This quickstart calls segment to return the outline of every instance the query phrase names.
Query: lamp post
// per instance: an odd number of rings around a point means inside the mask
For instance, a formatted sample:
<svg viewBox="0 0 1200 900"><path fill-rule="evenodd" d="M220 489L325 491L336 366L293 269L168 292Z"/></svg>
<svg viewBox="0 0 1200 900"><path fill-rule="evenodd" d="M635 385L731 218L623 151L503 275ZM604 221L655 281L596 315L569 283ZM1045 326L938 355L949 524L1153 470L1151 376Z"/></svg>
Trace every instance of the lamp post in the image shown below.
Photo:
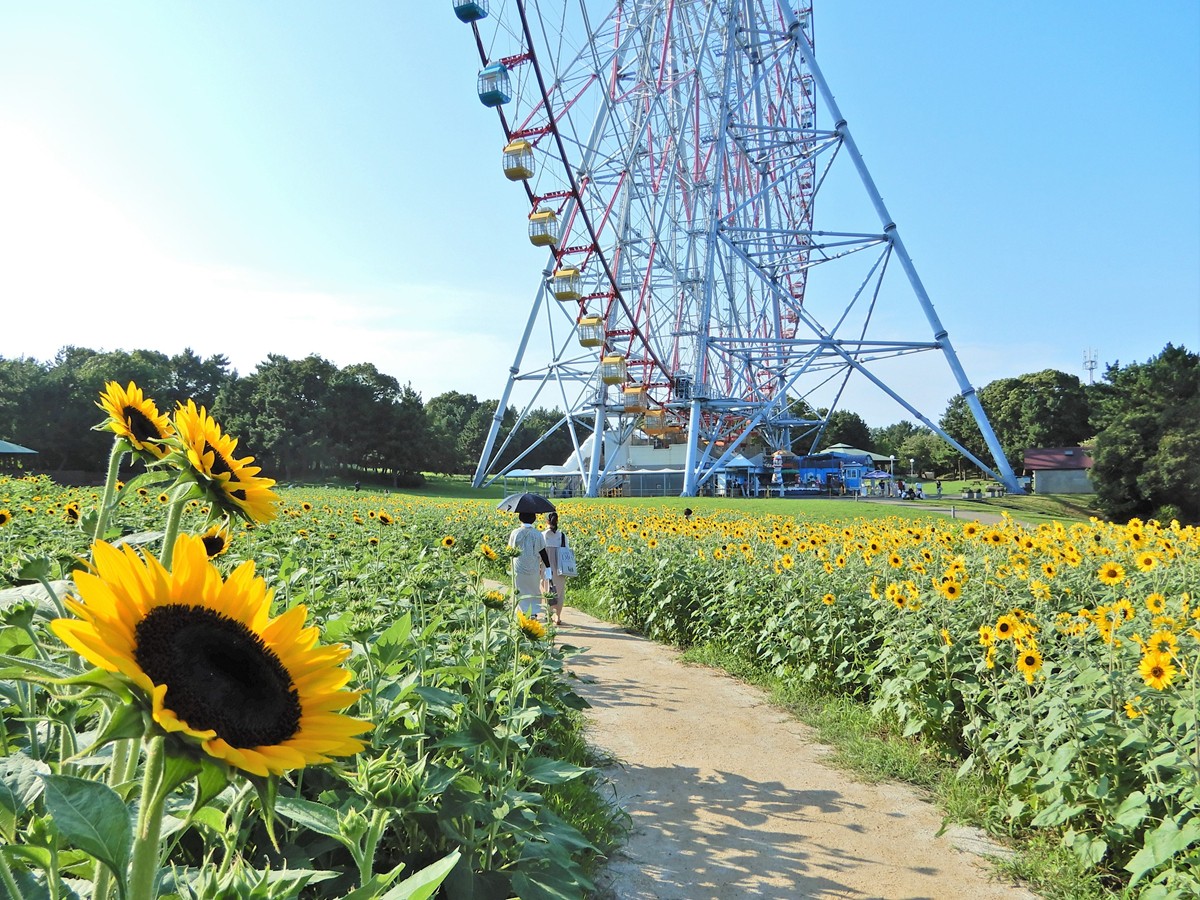
<svg viewBox="0 0 1200 900"><path fill-rule="evenodd" d="M915 458L910 458L910 476L915 476Z"/></svg>
<svg viewBox="0 0 1200 900"><path fill-rule="evenodd" d="M889 455L889 481L887 486L888 490L888 497L892 496L894 493L895 482L894 481L894 465L895 457L894 454Z"/></svg>

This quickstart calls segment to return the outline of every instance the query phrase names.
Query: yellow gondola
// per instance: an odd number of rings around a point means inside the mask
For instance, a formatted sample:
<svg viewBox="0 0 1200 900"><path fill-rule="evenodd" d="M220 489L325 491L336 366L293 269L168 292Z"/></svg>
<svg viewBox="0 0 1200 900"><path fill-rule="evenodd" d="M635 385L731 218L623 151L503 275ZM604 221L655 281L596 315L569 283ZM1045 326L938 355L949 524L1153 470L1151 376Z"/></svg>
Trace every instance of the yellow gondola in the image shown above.
<svg viewBox="0 0 1200 900"><path fill-rule="evenodd" d="M603 345L605 337L605 332L602 317L598 315L583 315L577 320L578 340L579 344L584 347L599 347Z"/></svg>
<svg viewBox="0 0 1200 900"><path fill-rule="evenodd" d="M503 149L503 171L508 180L517 181L527 180L534 175L534 154L532 145L528 140L518 139L511 142Z"/></svg>
<svg viewBox="0 0 1200 900"><path fill-rule="evenodd" d="M557 300L562 301L578 300L581 296L582 286L581 272L576 268L570 267L555 270L552 281L552 290Z"/></svg>
<svg viewBox="0 0 1200 900"><path fill-rule="evenodd" d="M615 355L601 358L601 380L608 385L615 385L622 384L628 380L628 374L625 356Z"/></svg>
<svg viewBox="0 0 1200 900"><path fill-rule="evenodd" d="M558 221L557 214L552 210L541 210L531 213L529 217L528 234L531 243L536 246L554 246L558 240Z"/></svg>

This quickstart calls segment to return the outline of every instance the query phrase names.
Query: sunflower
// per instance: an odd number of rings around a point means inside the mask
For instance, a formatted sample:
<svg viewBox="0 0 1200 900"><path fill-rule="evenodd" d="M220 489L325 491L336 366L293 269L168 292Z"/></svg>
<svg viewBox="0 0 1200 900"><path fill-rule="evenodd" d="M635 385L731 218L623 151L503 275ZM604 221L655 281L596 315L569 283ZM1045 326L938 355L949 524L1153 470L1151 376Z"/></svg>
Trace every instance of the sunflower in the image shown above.
<svg viewBox="0 0 1200 900"><path fill-rule="evenodd" d="M65 506L63 511L68 522L75 523L79 521L81 517L81 512L79 504L75 502L70 502Z"/></svg>
<svg viewBox="0 0 1200 900"><path fill-rule="evenodd" d="M1107 562L1098 570L1097 577L1100 582L1104 584L1111 585L1119 584L1124 580L1125 574L1125 570L1120 564L1113 562Z"/></svg>
<svg viewBox="0 0 1200 900"><path fill-rule="evenodd" d="M455 537L451 535L445 535L441 540L440 544L442 548L451 549L456 545L457 541Z"/></svg>
<svg viewBox="0 0 1200 900"><path fill-rule="evenodd" d="M489 609L497 610L505 608L507 604L507 597L502 591L493 589L485 592L482 597L483 605Z"/></svg>
<svg viewBox="0 0 1200 900"><path fill-rule="evenodd" d="M954 580L946 580L937 588L945 599L953 601L958 599L961 595L962 591L962 587L960 583Z"/></svg>
<svg viewBox="0 0 1200 900"><path fill-rule="evenodd" d="M1152 687L1157 690L1162 690L1169 686L1177 673L1177 669L1168 654L1152 651L1144 655L1139 665L1139 673L1147 686Z"/></svg>
<svg viewBox="0 0 1200 900"><path fill-rule="evenodd" d="M142 390L131 381L125 389L114 381L107 383L97 405L109 415L108 420L100 426L98 430L107 430L128 441L136 452L158 459L164 457L170 449L162 443L175 433L166 413L160 413L152 400L145 397Z"/></svg>
<svg viewBox="0 0 1200 900"><path fill-rule="evenodd" d="M545 638L546 634L546 630L544 625L535 619L524 614L521 610L517 610L517 622L519 630L529 639L535 641L539 641Z"/></svg>
<svg viewBox="0 0 1200 900"><path fill-rule="evenodd" d="M54 633L93 665L122 676L134 689L161 729L179 740L198 745L209 755L254 775L267 776L359 752L366 745L356 736L373 728L372 723L337 713L357 699L359 693L343 689L351 674L338 666L351 652L345 647L317 646L318 628L303 628L306 610L301 604L272 619L269 615L273 592L254 573L254 562L244 562L225 581L208 559L202 538L183 534L176 539L171 572L152 557L140 557L132 547L117 548L101 541L94 545L92 571L73 573L80 600L66 602L77 618L51 621Z"/></svg>
<svg viewBox="0 0 1200 900"><path fill-rule="evenodd" d="M174 423L192 470L214 503L224 511L257 522L268 522L275 518L279 496L269 488L275 484L274 480L257 476L262 468L251 465L253 457L235 458L238 440L223 434L219 425L202 406L198 408L190 399L186 406L181 405L175 414Z"/></svg>
<svg viewBox="0 0 1200 900"><path fill-rule="evenodd" d="M225 553L229 548L231 541L228 531L228 521L211 525L200 537L205 549L207 558L211 560Z"/></svg>
<svg viewBox="0 0 1200 900"><path fill-rule="evenodd" d="M301 503L301 509L305 512L309 512L313 509L313 505L309 502L306 501Z"/></svg>
<svg viewBox="0 0 1200 900"><path fill-rule="evenodd" d="M647 549L655 549L658 547L659 543L657 539L653 537L646 540Z"/></svg>
<svg viewBox="0 0 1200 900"><path fill-rule="evenodd" d="M369 546L378 546L379 542L379 538L373 536L369 538L367 542Z"/></svg>
<svg viewBox="0 0 1200 900"><path fill-rule="evenodd" d="M387 513L380 511L377 516L378 521L383 525L392 525L394 522L394 518ZM373 512L371 515L375 515Z"/></svg>
<svg viewBox="0 0 1200 900"><path fill-rule="evenodd" d="M1164 597L1161 593L1155 592L1147 596L1144 602L1148 611L1154 615L1159 615L1164 611L1166 602Z"/></svg>
<svg viewBox="0 0 1200 900"><path fill-rule="evenodd" d="M1042 657L1039 651L1036 647L1029 647L1021 651L1017 659L1017 668L1024 676L1028 684L1032 683L1034 674L1042 668Z"/></svg>
<svg viewBox="0 0 1200 900"><path fill-rule="evenodd" d="M999 617L995 626L994 631L995 637L1000 640L1007 640L1013 638L1018 632L1020 627L1017 619L1010 615L1004 615Z"/></svg>
<svg viewBox="0 0 1200 900"><path fill-rule="evenodd" d="M995 631L991 625L985 624L979 627L979 642L982 646L991 648L994 644L996 639Z"/></svg>
<svg viewBox="0 0 1200 900"><path fill-rule="evenodd" d="M826 593L822 598L822 604L829 606L834 605L836 601L835 595L831 593Z"/></svg>
<svg viewBox="0 0 1200 900"><path fill-rule="evenodd" d="M790 570L794 567L795 561L792 555L786 553L781 556L779 561L782 568Z"/></svg>
<svg viewBox="0 0 1200 900"><path fill-rule="evenodd" d="M1176 635L1170 631L1163 629L1153 633L1146 643L1146 652L1157 652L1169 655L1178 650L1178 639Z"/></svg>
<svg viewBox="0 0 1200 900"><path fill-rule="evenodd" d="M4 509L0 509L0 528L10 523L13 517L11 511L6 508Z"/></svg>
<svg viewBox="0 0 1200 900"><path fill-rule="evenodd" d="M1140 695L1132 698L1124 704L1124 709L1126 714L1129 719L1134 719L1143 715L1143 711L1140 705L1142 699Z"/></svg>
<svg viewBox="0 0 1200 900"><path fill-rule="evenodd" d="M963 528L963 533L965 537L972 538L979 534L980 530L979 524L975 522L967 523Z"/></svg>

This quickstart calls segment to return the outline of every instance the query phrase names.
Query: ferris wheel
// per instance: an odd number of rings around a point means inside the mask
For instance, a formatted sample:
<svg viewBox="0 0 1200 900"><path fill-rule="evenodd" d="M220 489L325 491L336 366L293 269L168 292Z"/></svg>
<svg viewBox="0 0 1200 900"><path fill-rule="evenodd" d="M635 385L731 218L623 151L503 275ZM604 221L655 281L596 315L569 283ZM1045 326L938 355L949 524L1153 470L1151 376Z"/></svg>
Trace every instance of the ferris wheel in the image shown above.
<svg viewBox="0 0 1200 900"><path fill-rule="evenodd" d="M1015 493L1021 491L815 60L812 2L765 0L451 0L455 14L471 28L480 61L478 100L498 113L500 169L529 199L528 240L545 253L525 327L473 481L479 487L522 462L508 447L529 412L549 399L565 414L547 433L566 428L582 493L596 497L617 475L618 447L633 438L681 448L684 495L695 495L754 433L771 449L816 446L852 375L868 380ZM876 373L881 362L921 352L942 353L1000 471L971 455ZM504 419L517 386L529 388L515 424ZM921 318L929 329L922 338L908 333Z"/></svg>

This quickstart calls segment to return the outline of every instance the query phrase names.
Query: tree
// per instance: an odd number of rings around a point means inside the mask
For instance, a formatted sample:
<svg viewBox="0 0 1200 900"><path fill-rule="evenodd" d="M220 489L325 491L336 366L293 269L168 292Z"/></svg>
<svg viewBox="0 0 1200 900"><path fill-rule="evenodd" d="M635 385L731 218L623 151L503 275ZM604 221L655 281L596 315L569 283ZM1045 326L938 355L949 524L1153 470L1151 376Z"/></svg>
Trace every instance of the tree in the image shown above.
<svg viewBox="0 0 1200 900"><path fill-rule="evenodd" d="M1108 365L1102 383L1094 388L1092 424L1096 431L1091 474L1101 508L1113 519L1124 520L1135 517L1177 518L1190 524L1200 521L1200 374L1200 355L1167 344L1162 353L1142 364Z"/></svg>
<svg viewBox="0 0 1200 900"><path fill-rule="evenodd" d="M445 474L465 474L473 471L478 452L471 454L475 444L479 442L477 421L472 425L472 418L481 405L474 395L451 391L439 395L431 399L426 406L432 440L435 445L431 461L435 470ZM496 408L493 402L488 413ZM486 428L483 433L486 439Z"/></svg>
<svg viewBox="0 0 1200 900"><path fill-rule="evenodd" d="M878 454L903 458L901 448L907 439L926 430L907 420L903 420L898 423L883 427L870 429L870 447Z"/></svg>
<svg viewBox="0 0 1200 900"><path fill-rule="evenodd" d="M1092 433L1088 422L1089 402L1086 389L1077 377L1060 371L1047 369L1039 372L993 381L978 391L978 397L1010 466L1019 473L1023 466L1024 450L1033 447L1076 446ZM957 395L950 402L940 422L941 428L980 459L987 462L991 456L968 405L961 395Z"/></svg>
<svg viewBox="0 0 1200 900"><path fill-rule="evenodd" d="M824 449L836 444L843 444L860 449L869 449L871 442L870 428L857 413L839 409L828 415L826 427L820 443L820 448Z"/></svg>

